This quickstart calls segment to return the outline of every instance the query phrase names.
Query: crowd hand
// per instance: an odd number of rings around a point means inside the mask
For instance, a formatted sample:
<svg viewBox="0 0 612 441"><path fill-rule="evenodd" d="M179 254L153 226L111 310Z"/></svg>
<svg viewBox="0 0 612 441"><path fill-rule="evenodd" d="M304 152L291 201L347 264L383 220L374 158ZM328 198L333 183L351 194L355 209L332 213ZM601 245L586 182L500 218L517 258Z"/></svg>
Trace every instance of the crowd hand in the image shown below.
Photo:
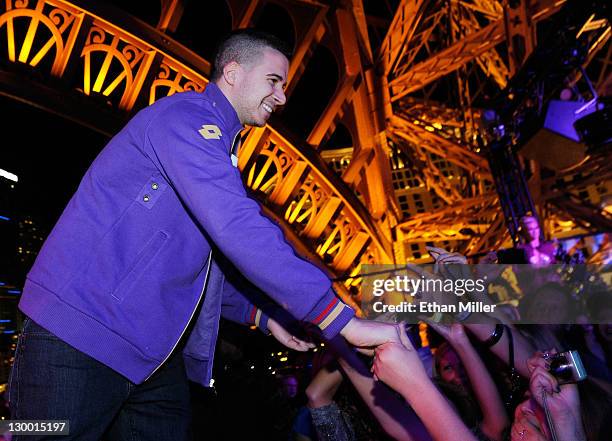
<svg viewBox="0 0 612 441"><path fill-rule="evenodd" d="M427 290L419 291L416 295L416 299L422 302L433 303L456 304L459 299L455 296L449 296L448 293L442 291L434 292ZM442 279L437 273L435 265L434 267L434 273L429 272L421 266L413 264L406 264L406 268L426 280L433 280Z"/></svg>
<svg viewBox="0 0 612 441"><path fill-rule="evenodd" d="M297 351L304 352L315 347L315 343L307 342L296 337L283 328L278 322L271 318L269 318L267 324L268 329L270 332L280 343L289 348Z"/></svg>
<svg viewBox="0 0 612 441"><path fill-rule="evenodd" d="M361 352L372 356L376 347L389 342L401 343L397 324L385 323L376 321L360 319L353 317L341 331L340 333L347 341Z"/></svg>
<svg viewBox="0 0 612 441"><path fill-rule="evenodd" d="M502 273L505 270L506 266L502 264L498 264L498 257L496 252L490 250L486 255L481 257L478 262L478 266L474 267L477 277L486 278L490 281L497 279Z"/></svg>
<svg viewBox="0 0 612 441"><path fill-rule="evenodd" d="M555 425L570 425L579 432L582 432L580 409L580 403L578 389L576 384L567 384L559 385L557 380L549 371L549 363L541 352L536 352L534 356L528 360L527 365L530 375L530 384L529 388L533 399L542 407L544 407L543 394L546 396L546 404L555 421ZM547 354L553 354L557 351L551 350Z"/></svg>
<svg viewBox="0 0 612 441"><path fill-rule="evenodd" d="M467 258L462 254L454 252L449 252L441 248L427 246L426 248L434 260L437 270L447 278L451 278L458 279L456 278L468 279L473 277L471 270L468 266ZM449 269L445 267L447 265L455 265Z"/></svg>
<svg viewBox="0 0 612 441"><path fill-rule="evenodd" d="M425 320L431 327L454 347L462 345L469 342L469 340L464 327L462 324L458 323L447 325L436 323L430 320Z"/></svg>
<svg viewBox="0 0 612 441"><path fill-rule="evenodd" d="M439 269L439 273L443 274L446 278L456 278L471 279L479 275L474 275L469 267L467 266L456 267L451 275L444 267L444 265L452 264L457 265L467 265L468 262L466 257L458 253L451 253L441 248L427 246L427 250L434 259L436 264ZM488 295L486 289L483 292L475 291L469 293L469 300L476 301L491 305L493 303L491 299ZM505 323L508 322L507 318L500 312L495 311L487 314L498 319Z"/></svg>
<svg viewBox="0 0 612 441"><path fill-rule="evenodd" d="M392 342L386 343L376 348L374 362L371 370L372 370L375 379L380 380L396 391L405 390L410 390L411 384L417 384L423 381L429 381L427 374L417 352L412 345L406 334L405 328L401 325L396 325L400 338L400 342Z"/></svg>
<svg viewBox="0 0 612 441"><path fill-rule="evenodd" d="M443 264L467 264L468 262L466 257L459 253L454 252L450 252L442 248L427 246L426 248L429 253L432 257L436 263Z"/></svg>
<svg viewBox="0 0 612 441"><path fill-rule="evenodd" d="M462 254L454 252L449 252L441 248L436 247L426 246L427 250L434 260L434 271L439 274L448 279L468 279L473 278L472 272L468 266L467 258ZM447 267L447 265L453 265L453 267Z"/></svg>

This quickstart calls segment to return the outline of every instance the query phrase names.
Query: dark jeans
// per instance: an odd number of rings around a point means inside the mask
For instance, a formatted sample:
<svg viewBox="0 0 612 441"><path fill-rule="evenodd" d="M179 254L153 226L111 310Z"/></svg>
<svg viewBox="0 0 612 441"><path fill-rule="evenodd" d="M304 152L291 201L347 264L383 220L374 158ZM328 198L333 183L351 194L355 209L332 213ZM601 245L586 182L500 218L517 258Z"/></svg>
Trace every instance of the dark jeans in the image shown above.
<svg viewBox="0 0 612 441"><path fill-rule="evenodd" d="M188 386L181 351L177 351L155 374L144 383L136 385L115 371L70 346L28 318L19 339L9 385L9 397L12 419L23 420L68 420L70 433L68 437L54 436L14 436L13 441L57 440L64 439L84 441L89 440L129 441L190 440L191 411Z"/></svg>

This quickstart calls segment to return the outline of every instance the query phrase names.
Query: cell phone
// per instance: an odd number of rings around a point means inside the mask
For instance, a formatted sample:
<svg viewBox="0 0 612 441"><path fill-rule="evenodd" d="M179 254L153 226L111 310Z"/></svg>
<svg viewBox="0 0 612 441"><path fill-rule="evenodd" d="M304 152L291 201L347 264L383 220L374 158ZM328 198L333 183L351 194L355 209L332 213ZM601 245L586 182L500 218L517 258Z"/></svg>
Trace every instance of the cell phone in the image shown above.
<svg viewBox="0 0 612 441"><path fill-rule="evenodd" d="M577 383L586 379L587 374L578 352L573 350L551 355L549 359L548 359L550 363L549 372L557 379L559 384Z"/></svg>

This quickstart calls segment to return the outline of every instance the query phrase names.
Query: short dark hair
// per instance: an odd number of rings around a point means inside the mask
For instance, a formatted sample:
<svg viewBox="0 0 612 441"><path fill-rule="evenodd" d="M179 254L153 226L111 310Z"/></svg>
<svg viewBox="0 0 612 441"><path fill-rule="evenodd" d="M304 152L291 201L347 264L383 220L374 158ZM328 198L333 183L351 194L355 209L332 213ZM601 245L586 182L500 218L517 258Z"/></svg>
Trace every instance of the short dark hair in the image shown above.
<svg viewBox="0 0 612 441"><path fill-rule="evenodd" d="M223 68L232 61L242 64L247 64L258 58L264 48L271 48L280 52L288 58L290 58L290 51L287 44L273 35L252 29L241 29L232 32L227 35L219 42L213 62L213 66L211 74L210 81L216 81L222 76Z"/></svg>

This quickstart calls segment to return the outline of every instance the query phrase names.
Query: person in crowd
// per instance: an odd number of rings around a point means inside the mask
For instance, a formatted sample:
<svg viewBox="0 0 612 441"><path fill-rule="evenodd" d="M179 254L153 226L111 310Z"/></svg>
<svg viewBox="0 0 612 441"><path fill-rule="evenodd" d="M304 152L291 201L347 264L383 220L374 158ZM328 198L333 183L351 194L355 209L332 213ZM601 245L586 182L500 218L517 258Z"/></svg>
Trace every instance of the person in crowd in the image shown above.
<svg viewBox="0 0 612 441"><path fill-rule="evenodd" d="M469 441L478 440L462 421L452 406L439 391L428 376L415 349L409 340L404 329L400 326L401 343L391 342L377 347L372 370L377 379L381 380L401 395L416 413L426 428L433 440L440 441L456 440Z"/></svg>
<svg viewBox="0 0 612 441"><path fill-rule="evenodd" d="M521 300L519 310L522 323L529 324L563 324L575 322L577 317L583 312L579 303L575 301L568 289L559 283L553 282L548 282L541 286L529 291Z"/></svg>
<svg viewBox="0 0 612 441"><path fill-rule="evenodd" d="M480 439L486 439L501 441L504 431L509 424L509 420L501 397L495 384L485 365L470 341L462 324L454 324L447 326L434 323L430 323L431 327L439 333L449 343L444 343L436 350L435 357L436 372L440 381L453 387L458 391L457 395L463 402L472 403L474 397L480 410L477 414L483 415L481 419L470 416L470 421L463 420Z"/></svg>
<svg viewBox="0 0 612 441"><path fill-rule="evenodd" d="M523 251L526 263L541 265L545 265L554 263L555 246L552 242L542 241L541 229L538 220L535 216L527 215L520 218L519 225L519 231L521 239L521 243L518 248Z"/></svg>
<svg viewBox="0 0 612 441"><path fill-rule="evenodd" d="M514 420L511 431L511 441L547 441L551 440L562 441L603 441L609 439L609 422L612 415L612 397L596 384L587 380L580 383L560 384L558 380L549 370L549 358L556 352L552 350L546 353L537 352L529 359L530 381L528 398L516 408Z"/></svg>
<svg viewBox="0 0 612 441"><path fill-rule="evenodd" d="M376 381L362 357L350 348L342 338L334 338L329 343L330 351L326 353L336 358L318 371L306 390L313 419L321 439L378 440L390 438L401 441L430 441L431 437L413 410L401 399L383 384ZM354 390L366 407L347 402L346 397L355 397ZM374 417L378 425L368 424L365 416ZM347 387L345 379L349 381L352 388Z"/></svg>

